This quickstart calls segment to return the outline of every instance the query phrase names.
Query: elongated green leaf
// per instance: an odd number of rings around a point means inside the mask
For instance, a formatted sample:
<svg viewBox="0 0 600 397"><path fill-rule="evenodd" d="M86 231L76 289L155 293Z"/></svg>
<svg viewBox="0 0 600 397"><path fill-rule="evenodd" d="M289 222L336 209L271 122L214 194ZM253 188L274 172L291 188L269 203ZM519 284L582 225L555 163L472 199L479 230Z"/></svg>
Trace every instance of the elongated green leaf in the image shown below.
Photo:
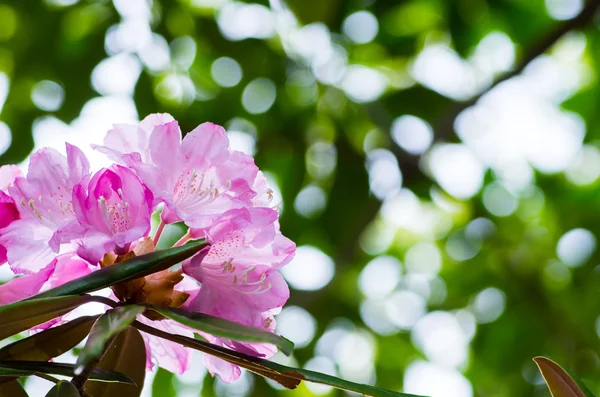
<svg viewBox="0 0 600 397"><path fill-rule="evenodd" d="M63 315L81 305L92 301L94 299L89 296L65 296L63 297L34 299L16 302L5 306L0 306L0 340Z"/></svg>
<svg viewBox="0 0 600 397"><path fill-rule="evenodd" d="M2 384L0 384L0 397L28 397L28 395L21 385L17 380L12 380Z"/></svg>
<svg viewBox="0 0 600 397"><path fill-rule="evenodd" d="M143 331L157 336L203 352L239 366L257 374L273 380L288 388L293 389L302 381L308 381L332 386L339 389L356 392L366 396L377 397L418 397L413 395L395 392L375 387L347 381L331 376L311 371L289 367L266 360L253 357L206 342L178 335L173 335L135 321L134 326Z"/></svg>
<svg viewBox="0 0 600 397"><path fill-rule="evenodd" d="M80 373L103 354L106 345L119 333L127 328L135 319L137 315L144 311L145 307L137 305L130 305L116 308L108 311L97 319L92 328L89 337L76 362L76 372Z"/></svg>
<svg viewBox="0 0 600 397"><path fill-rule="evenodd" d="M80 394L76 387L71 383L67 381L59 381L46 395L46 397L80 397Z"/></svg>
<svg viewBox="0 0 600 397"><path fill-rule="evenodd" d="M142 336L135 328L129 327L118 335L104 355L97 367L106 370L117 371L126 375L135 381L136 385L125 384L90 382L86 382L84 386L84 391L88 394L94 397L113 397L120 396L135 397L140 395L144 384L146 361L146 349Z"/></svg>
<svg viewBox="0 0 600 397"><path fill-rule="evenodd" d="M0 361L0 376L13 376L17 375L26 376L35 374L36 372L73 377L75 374L75 367L73 364L53 363L38 361ZM95 368L88 379L104 382L114 382L130 384L134 384L134 381L121 373L99 368Z"/></svg>
<svg viewBox="0 0 600 397"><path fill-rule="evenodd" d="M176 321L189 327L220 337L240 341L269 343L277 346L284 354L288 355L292 352L294 345L291 341L279 335L257 328L245 326L240 324L215 317L200 313L193 313L181 309L153 307L151 308L164 316Z"/></svg>
<svg viewBox="0 0 600 397"><path fill-rule="evenodd" d="M83 316L65 324L42 331L29 337L15 342L0 349L0 361L18 360L27 361L47 361L62 354L71 349L81 342L89 332L97 316Z"/></svg>
<svg viewBox="0 0 600 397"><path fill-rule="evenodd" d="M130 280L146 276L166 269L192 256L209 245L203 238L189 243L182 246L158 251L135 257L91 273L86 276L73 280L53 289L44 292L33 297L32 299L44 297L52 297L82 294L91 292L108 287L116 283Z"/></svg>
<svg viewBox="0 0 600 397"><path fill-rule="evenodd" d="M550 359L543 357L537 357L533 359L538 366L551 392L553 397L595 397L593 393L589 390L585 384L571 373Z"/></svg>

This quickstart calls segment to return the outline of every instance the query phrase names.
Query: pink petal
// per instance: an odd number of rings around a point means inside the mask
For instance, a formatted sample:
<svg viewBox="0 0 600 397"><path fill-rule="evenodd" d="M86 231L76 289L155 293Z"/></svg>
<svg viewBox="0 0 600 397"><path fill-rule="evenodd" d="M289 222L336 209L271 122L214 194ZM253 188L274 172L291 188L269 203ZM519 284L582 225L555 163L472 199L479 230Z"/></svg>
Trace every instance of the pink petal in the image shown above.
<svg viewBox="0 0 600 397"><path fill-rule="evenodd" d="M140 127L147 131L153 131L155 127L169 123L175 119L169 114L165 113L154 113L145 117L140 123Z"/></svg>
<svg viewBox="0 0 600 397"><path fill-rule="evenodd" d="M154 362L159 366L171 372L181 374L190 368L191 364L191 355L187 348L177 343L167 340L142 332L142 335L146 344L147 354L147 369L150 370L154 367ZM150 326L172 334L176 334L194 338L193 332L186 328L171 320L153 321L143 316L138 316L138 321Z"/></svg>
<svg viewBox="0 0 600 397"><path fill-rule="evenodd" d="M236 365L227 362L218 358L205 354L204 357L204 362L206 367L212 376L218 375L221 380L226 383L231 383L235 381L240 377L241 373L241 369Z"/></svg>
<svg viewBox="0 0 600 397"><path fill-rule="evenodd" d="M48 245L48 242L53 234L53 230L32 219L20 219L13 222L1 231L0 244L7 249L7 258L12 270L16 273L33 273L38 271L47 265L53 259L54 254Z"/></svg>
<svg viewBox="0 0 600 397"><path fill-rule="evenodd" d="M203 123L185 136L182 142L182 147L183 153L189 162L188 165L197 168L201 168L205 166L209 163L215 165L223 164L229 158L229 141L225 131L222 127L212 123Z"/></svg>
<svg viewBox="0 0 600 397"><path fill-rule="evenodd" d="M0 286L0 305L4 305L30 297L38 293L42 287L53 273L56 262L54 261L38 272L30 275L27 275L16 278L5 284Z"/></svg>
<svg viewBox="0 0 600 397"><path fill-rule="evenodd" d="M11 164L5 165L0 167L0 190L7 190L8 187L13 184L15 178L22 176L21 169L16 165Z"/></svg>

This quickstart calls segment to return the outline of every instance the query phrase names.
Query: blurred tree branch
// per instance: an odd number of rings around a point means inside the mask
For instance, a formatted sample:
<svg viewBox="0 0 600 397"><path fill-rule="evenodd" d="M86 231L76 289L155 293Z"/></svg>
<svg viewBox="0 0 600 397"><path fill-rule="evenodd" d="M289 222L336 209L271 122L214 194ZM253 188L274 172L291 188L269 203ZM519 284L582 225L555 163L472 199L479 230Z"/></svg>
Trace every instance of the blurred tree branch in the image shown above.
<svg viewBox="0 0 600 397"><path fill-rule="evenodd" d="M593 20L600 6L600 0L590 0L576 17L560 24L538 40L530 45L523 53L523 57L512 70L500 76L487 88L470 99L462 102L455 103L446 114L442 116L435 130L435 141L449 140L454 133L454 123L459 114L466 109L476 104L480 98L502 83L521 74L532 61L547 51L562 37L568 32L583 27ZM405 152L393 143L390 148L396 157L403 176L403 185L413 188L415 183L422 180L423 173L419 163L420 157ZM364 214L357 222L359 227L355 228L358 232L340 251L336 259L343 262L350 261L358 250L358 241L362 232L372 221L379 212L381 200L365 209ZM375 102L362 107L370 119L384 131L390 131L393 118L381 103ZM431 182L435 185L435 181Z"/></svg>
<svg viewBox="0 0 600 397"><path fill-rule="evenodd" d="M553 46L562 36L571 31L583 27L593 20L600 5L600 0L590 0L576 17L566 21L558 25L552 30L535 42L530 45L524 52L524 56L516 65L514 69L502 75L494 81L491 85L481 92L470 99L462 102L458 102L440 121L436 131L436 139L448 139L454 133L454 123L456 119L461 112L474 105L487 93L497 86L506 81L521 74L524 70L534 59L543 54Z"/></svg>

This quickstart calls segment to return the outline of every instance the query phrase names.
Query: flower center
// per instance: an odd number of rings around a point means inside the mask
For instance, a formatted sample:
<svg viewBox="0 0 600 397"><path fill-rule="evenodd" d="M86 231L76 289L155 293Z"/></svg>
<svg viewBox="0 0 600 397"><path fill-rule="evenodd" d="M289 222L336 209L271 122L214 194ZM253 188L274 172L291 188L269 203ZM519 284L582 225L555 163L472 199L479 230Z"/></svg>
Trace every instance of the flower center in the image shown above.
<svg viewBox="0 0 600 397"><path fill-rule="evenodd" d="M69 219L75 216L71 201L71 196L64 191L59 185L56 190L46 197L40 195L37 199L31 198L27 200L23 197L20 202L23 211L28 212L42 223L46 223L50 225L60 225L65 219Z"/></svg>
<svg viewBox="0 0 600 397"><path fill-rule="evenodd" d="M121 187L117 191L117 195L113 194L107 200L104 196L100 196L98 200L98 204L107 224L113 233L125 231L129 229L131 221L130 204L125 201Z"/></svg>
<svg viewBox="0 0 600 397"><path fill-rule="evenodd" d="M179 205L190 206L201 206L212 202L224 193L224 192L231 184L229 180L224 187L222 186L213 169L200 173L196 169L192 169L182 172L179 176L175 184L173 191L174 202Z"/></svg>

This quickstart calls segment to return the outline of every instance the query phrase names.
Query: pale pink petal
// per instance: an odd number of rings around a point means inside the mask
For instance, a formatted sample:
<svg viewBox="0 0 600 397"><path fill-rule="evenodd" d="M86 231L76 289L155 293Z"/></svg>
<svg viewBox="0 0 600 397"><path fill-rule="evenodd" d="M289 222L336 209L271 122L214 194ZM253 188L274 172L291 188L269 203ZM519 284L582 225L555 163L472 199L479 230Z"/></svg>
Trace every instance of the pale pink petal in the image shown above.
<svg viewBox="0 0 600 397"><path fill-rule="evenodd" d="M87 158L83 152L77 147L73 145L66 143L67 161L67 165L68 163L70 181L69 186L73 186L86 178L89 174L89 170L90 166Z"/></svg>
<svg viewBox="0 0 600 397"><path fill-rule="evenodd" d="M204 167L209 163L215 165L223 164L229 158L229 141L225 131L222 127L212 123L208 122L200 125L184 137L182 144L182 150L188 161L188 165L195 168L200 168Z"/></svg>
<svg viewBox="0 0 600 397"><path fill-rule="evenodd" d="M32 219L20 219L13 222L2 230L0 238L0 245L6 248L8 262L12 270L16 273L33 273L38 271L47 265L52 260L55 255L47 244L53 234L53 230Z"/></svg>
<svg viewBox="0 0 600 397"><path fill-rule="evenodd" d="M114 161L120 162L122 155L130 153L139 153L147 161L149 154L148 146L150 134L152 130L145 129L135 125L125 124L115 124L113 129L109 130L104 140L104 146L99 146L93 145L93 148L105 154Z"/></svg>
<svg viewBox="0 0 600 397"><path fill-rule="evenodd" d="M30 275L22 276L14 279L4 285L0 285L0 305L4 305L30 297L38 293L42 287L48 280L54 270L55 263L54 261L38 272Z"/></svg>
<svg viewBox="0 0 600 397"><path fill-rule="evenodd" d="M166 124L157 126L152 133L150 140L150 149L153 161L156 166L166 171L166 174L171 175L180 171L183 166L183 157L181 151L181 133L177 121L173 121Z"/></svg>
<svg viewBox="0 0 600 397"><path fill-rule="evenodd" d="M4 165L0 167L0 190L6 191L13 183L16 178L22 176L22 173L20 169L17 165L10 164L8 165Z"/></svg>
<svg viewBox="0 0 600 397"><path fill-rule="evenodd" d="M226 383L231 383L235 381L239 378L241 374L241 370L239 366L232 364L220 359L210 355L204 353L204 361L205 365L209 372L213 376L218 375L221 380Z"/></svg>
<svg viewBox="0 0 600 397"><path fill-rule="evenodd" d="M54 269L50 277L47 281L42 290L45 290L57 287L65 283L87 275L98 268L93 267L86 261L80 258L73 253L66 253L58 256L53 262L55 265Z"/></svg>
<svg viewBox="0 0 600 397"><path fill-rule="evenodd" d="M181 374L190 368L191 364L191 355L187 348L177 343L142 332L142 335L146 344L147 352L147 369L151 370L154 363L163 368L171 372ZM171 320L153 321L143 316L138 316L138 321L150 326L172 334L176 334L193 338L194 336L193 332L177 323Z"/></svg>
<svg viewBox="0 0 600 397"><path fill-rule="evenodd" d="M148 131L153 131L155 127L174 121L174 118L170 114L164 113L154 113L145 117L140 123L140 127Z"/></svg>

